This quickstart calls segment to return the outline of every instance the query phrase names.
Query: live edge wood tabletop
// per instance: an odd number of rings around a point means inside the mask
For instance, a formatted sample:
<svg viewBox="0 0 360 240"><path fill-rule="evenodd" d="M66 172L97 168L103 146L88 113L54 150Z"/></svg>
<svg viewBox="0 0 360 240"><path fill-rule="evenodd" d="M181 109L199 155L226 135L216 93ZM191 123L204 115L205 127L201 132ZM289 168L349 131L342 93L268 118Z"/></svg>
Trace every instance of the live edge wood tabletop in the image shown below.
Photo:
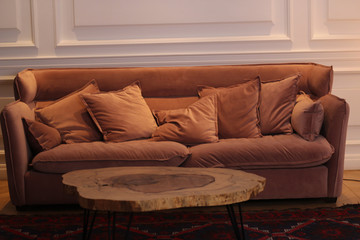
<svg viewBox="0 0 360 240"><path fill-rule="evenodd" d="M63 175L63 182L69 192L77 192L79 196L79 203L81 207L91 210L98 210L122 212L138 212L153 211L189 207L214 206L227 205L245 201L263 190L265 185L265 178L238 170L214 168L191 168L169 167L115 167L111 168L105 168L74 171Z"/></svg>

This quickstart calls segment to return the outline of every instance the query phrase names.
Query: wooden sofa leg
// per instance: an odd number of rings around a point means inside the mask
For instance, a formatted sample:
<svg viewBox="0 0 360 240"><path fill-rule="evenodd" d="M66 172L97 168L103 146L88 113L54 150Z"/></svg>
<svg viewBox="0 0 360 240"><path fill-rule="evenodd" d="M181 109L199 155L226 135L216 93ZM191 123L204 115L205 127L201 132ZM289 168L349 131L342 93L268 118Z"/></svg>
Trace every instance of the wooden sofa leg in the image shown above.
<svg viewBox="0 0 360 240"><path fill-rule="evenodd" d="M29 206L16 206L16 210L21 212L24 211L28 211L29 210Z"/></svg>
<svg viewBox="0 0 360 240"><path fill-rule="evenodd" d="M336 203L337 201L337 197L328 197L330 198L325 198L325 202L328 203Z"/></svg>

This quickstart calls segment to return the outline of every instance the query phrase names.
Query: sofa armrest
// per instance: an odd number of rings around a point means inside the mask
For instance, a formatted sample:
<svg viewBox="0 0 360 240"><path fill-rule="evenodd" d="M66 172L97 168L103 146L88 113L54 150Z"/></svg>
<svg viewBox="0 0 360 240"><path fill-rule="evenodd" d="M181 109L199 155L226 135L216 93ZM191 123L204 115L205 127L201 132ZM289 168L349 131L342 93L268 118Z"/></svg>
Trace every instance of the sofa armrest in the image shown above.
<svg viewBox="0 0 360 240"><path fill-rule="evenodd" d="M2 132L4 141L6 163L10 197L12 201L17 207L25 204L25 185L24 178L30 162L33 157L26 138L23 125L22 118L34 119L34 112L26 103L19 101L15 101L5 106L2 111L0 116Z"/></svg>
<svg viewBox="0 0 360 240"><path fill-rule="evenodd" d="M328 194L330 198L341 196L344 165L345 147L347 130L349 115L349 106L347 102L343 99L331 94L328 94L320 98L320 100L324 108L324 120L322 128L321 133L328 141L334 148L334 153L331 158L326 164L328 168Z"/></svg>

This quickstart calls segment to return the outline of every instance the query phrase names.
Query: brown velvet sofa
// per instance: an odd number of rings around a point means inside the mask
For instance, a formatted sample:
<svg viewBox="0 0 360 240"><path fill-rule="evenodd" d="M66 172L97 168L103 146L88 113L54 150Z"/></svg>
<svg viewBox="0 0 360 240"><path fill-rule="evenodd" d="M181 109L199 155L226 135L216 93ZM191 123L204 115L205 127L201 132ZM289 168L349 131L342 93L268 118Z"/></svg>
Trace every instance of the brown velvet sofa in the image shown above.
<svg viewBox="0 0 360 240"><path fill-rule="evenodd" d="M334 200L341 195L347 125L349 114L349 106L345 101L331 94L333 75L332 67L309 63L294 63L290 64L271 64L224 66L166 67L125 68L84 68L62 69L27 69L19 73L14 80L14 89L16 101L7 105L1 113L1 124L5 147L7 172L11 202L17 206L52 204L75 204L77 199L63 192L62 174L73 170L89 168L120 166L168 166L191 167L224 167L243 170L263 176L267 179L265 190L254 198L259 199L324 198ZM102 140L62 144L38 153L31 148L24 124L24 119L35 120L35 112L51 104L85 85L94 78L99 89L104 92L119 90L135 82L140 82L142 94L150 110L167 110L185 108L199 100L199 86L206 86L210 89L242 84L252 79L260 79L259 88L265 90L264 84L284 79L293 75L298 75L296 93L302 92L310 96L313 101L320 101L323 111L323 119L320 123L320 134L311 140L306 140L294 130L283 133L263 133L256 137L228 137L197 144L183 144L175 141L144 139L114 142ZM259 93L256 113L262 117L261 104L269 116L277 116L277 109L268 110L264 98ZM260 119L257 123L260 128L268 122ZM269 101L276 98L276 89L272 96ZM292 123L290 113L287 119Z"/></svg>

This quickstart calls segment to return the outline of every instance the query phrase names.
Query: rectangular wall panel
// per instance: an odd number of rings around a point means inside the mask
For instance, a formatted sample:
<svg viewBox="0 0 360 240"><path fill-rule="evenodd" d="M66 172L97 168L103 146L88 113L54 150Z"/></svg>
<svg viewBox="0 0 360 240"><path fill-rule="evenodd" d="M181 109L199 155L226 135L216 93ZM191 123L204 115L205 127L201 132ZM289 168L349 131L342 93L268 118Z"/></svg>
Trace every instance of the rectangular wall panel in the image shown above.
<svg viewBox="0 0 360 240"><path fill-rule="evenodd" d="M16 28L18 27L17 20L17 16L16 1L14 0L0 0L0 29L11 29Z"/></svg>
<svg viewBox="0 0 360 240"><path fill-rule="evenodd" d="M240 22L263 21L267 21L271 20L271 1L267 0L225 0L190 0L134 0L130 1L124 0L108 0L104 1L96 0L74 0L74 6L75 26L103 26L116 25L157 24L180 24L203 23L219 23Z"/></svg>
<svg viewBox="0 0 360 240"><path fill-rule="evenodd" d="M0 58L7 57L22 56L18 54L20 48L22 48L22 55L29 49L34 49L36 46L36 36L35 32L36 26L34 26L35 20L37 17L34 8L36 0L0 0Z"/></svg>
<svg viewBox="0 0 360 240"><path fill-rule="evenodd" d="M359 12L360 6L360 1L352 0L311 0L311 11L312 17L311 22L312 40L330 40L343 41L356 39L360 39L360 30L359 26L360 22L360 16ZM345 45L342 47L348 47L353 45ZM354 46L358 46L358 44Z"/></svg>
<svg viewBox="0 0 360 240"><path fill-rule="evenodd" d="M110 1L102 2L94 0L90 1L74 0L55 0L55 17L57 46L56 50L59 55L80 54L85 52L91 55L114 56L137 56L142 55L151 56L168 55L177 56L187 54L210 54L237 53L268 50L267 42L273 42L272 51L277 49L286 50L290 49L292 43L290 37L292 24L289 19L291 17L290 4L288 0L269 1L265 0L252 1L248 0L232 0L224 2L217 0L204 1L172 0L160 0L154 1L138 0L134 2L122 1ZM144 5L146 13L141 14ZM186 9L182 13L181 9Z"/></svg>
<svg viewBox="0 0 360 240"><path fill-rule="evenodd" d="M338 20L342 21L351 20L360 20L360 1L358 0L328 0L329 10L329 19L332 20Z"/></svg>

